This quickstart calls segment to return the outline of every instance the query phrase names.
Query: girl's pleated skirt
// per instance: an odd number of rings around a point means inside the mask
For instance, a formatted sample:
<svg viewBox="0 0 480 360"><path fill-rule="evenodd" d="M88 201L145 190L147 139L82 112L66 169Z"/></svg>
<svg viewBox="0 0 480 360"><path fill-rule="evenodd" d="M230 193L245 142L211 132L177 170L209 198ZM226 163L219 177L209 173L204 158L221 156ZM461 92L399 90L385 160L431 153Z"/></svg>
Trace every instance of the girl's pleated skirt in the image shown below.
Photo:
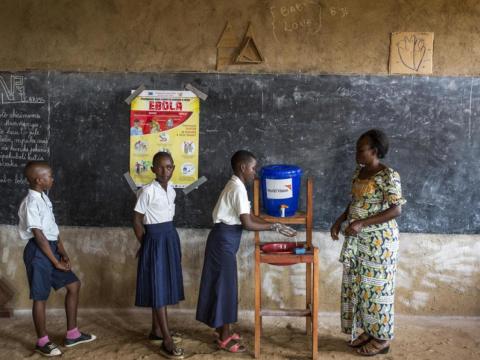
<svg viewBox="0 0 480 360"><path fill-rule="evenodd" d="M145 225L145 231L143 243L140 250L138 263L136 295L135 306L158 308L168 305L173 305L184 299L183 280L181 262L181 250L179 236L172 222L164 222L166 223L151 224Z"/></svg>

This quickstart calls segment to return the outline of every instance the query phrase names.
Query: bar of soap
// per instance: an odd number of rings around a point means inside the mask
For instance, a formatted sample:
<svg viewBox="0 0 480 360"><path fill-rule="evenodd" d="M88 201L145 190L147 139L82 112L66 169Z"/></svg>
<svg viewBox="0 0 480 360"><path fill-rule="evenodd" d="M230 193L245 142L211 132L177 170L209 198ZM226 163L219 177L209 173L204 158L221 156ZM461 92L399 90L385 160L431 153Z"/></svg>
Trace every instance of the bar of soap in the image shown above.
<svg viewBox="0 0 480 360"><path fill-rule="evenodd" d="M295 254L304 254L306 253L306 249L304 248L295 248L294 250Z"/></svg>

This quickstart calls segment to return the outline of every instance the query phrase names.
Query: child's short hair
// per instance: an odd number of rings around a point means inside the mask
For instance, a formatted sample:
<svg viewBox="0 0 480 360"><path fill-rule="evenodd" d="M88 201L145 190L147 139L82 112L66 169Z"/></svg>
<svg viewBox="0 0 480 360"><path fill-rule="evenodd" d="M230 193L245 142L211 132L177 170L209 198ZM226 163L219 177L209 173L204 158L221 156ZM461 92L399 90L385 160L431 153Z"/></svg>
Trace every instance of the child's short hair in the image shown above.
<svg viewBox="0 0 480 360"><path fill-rule="evenodd" d="M24 168L24 175L30 183L35 179L33 177L36 172L37 167L38 168L50 168L48 162L44 161L28 161Z"/></svg>
<svg viewBox="0 0 480 360"><path fill-rule="evenodd" d="M383 159L388 152L389 147L389 143L387 135L382 131L378 129L371 129L361 135L359 139L367 137L369 140L371 147L376 149L378 158Z"/></svg>
<svg viewBox="0 0 480 360"><path fill-rule="evenodd" d="M38 167L44 167L48 168L50 167L47 161L35 161L31 160L33 161L28 161L24 169L24 175L27 176L27 175L33 168Z"/></svg>
<svg viewBox="0 0 480 360"><path fill-rule="evenodd" d="M154 156L152 160L152 164L154 164L160 159L164 157L166 157L170 159L173 165L174 161L172 156L169 152L165 151L158 151Z"/></svg>
<svg viewBox="0 0 480 360"><path fill-rule="evenodd" d="M234 171L243 163L247 163L251 161L252 160L256 160L256 158L253 153L250 152L246 150L240 150L236 152L235 152L233 156L231 158L231 166Z"/></svg>

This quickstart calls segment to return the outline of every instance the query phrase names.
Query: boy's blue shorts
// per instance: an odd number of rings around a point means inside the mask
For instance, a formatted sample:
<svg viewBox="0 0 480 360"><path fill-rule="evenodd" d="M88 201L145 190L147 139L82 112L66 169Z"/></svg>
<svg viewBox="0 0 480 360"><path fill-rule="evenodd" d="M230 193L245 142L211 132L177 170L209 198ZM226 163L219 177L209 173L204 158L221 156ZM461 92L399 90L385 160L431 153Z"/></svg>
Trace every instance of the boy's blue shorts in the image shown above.
<svg viewBox="0 0 480 360"><path fill-rule="evenodd" d="M74 282L79 281L77 277L72 271L64 272L56 269L51 262L37 245L35 239L33 238L29 240L29 241L24 250L24 261L26 268L30 289L30 299L38 301L44 301L48 299L51 286L56 290ZM59 261L61 257L58 252L57 241L49 241L52 252Z"/></svg>

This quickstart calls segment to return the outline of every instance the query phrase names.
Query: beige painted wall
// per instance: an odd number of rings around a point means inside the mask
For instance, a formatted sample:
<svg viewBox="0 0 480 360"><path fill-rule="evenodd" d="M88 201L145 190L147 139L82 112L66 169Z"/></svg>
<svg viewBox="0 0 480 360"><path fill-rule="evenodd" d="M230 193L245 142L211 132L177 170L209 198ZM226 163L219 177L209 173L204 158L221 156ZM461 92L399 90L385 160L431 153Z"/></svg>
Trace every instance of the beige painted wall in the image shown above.
<svg viewBox="0 0 480 360"><path fill-rule="evenodd" d="M240 40L250 20L253 24L256 42L266 59L265 64L227 67L224 72L264 72L279 73L292 72L366 74L388 74L389 33L399 31L430 31L435 33L433 64L434 75L480 75L480 2L475 0L207 0L3 0L0 9L0 70L20 71L28 69L86 71L142 71L157 72L190 71L215 72L217 42L228 19ZM480 235L450 235L402 234L396 305L399 312L413 314L480 315L479 292ZM84 283L81 302L82 307L132 307L135 287L135 241L129 228L84 228L62 227L63 235L79 276ZM23 244L18 240L15 227L2 225L0 229L0 280L16 292L10 306L17 308L30 308L22 258ZM301 267L292 268L268 267L263 280L264 300L274 306L302 306L303 282ZM338 311L341 266L337 261L341 243L332 243L324 233L315 233L315 241L321 249L320 311ZM184 230L180 231L183 243L185 284L187 299L181 306L190 309L195 307L207 230ZM239 254L240 306L246 309L253 308L252 258L252 235L245 234ZM51 298L50 307L62 307L62 296L58 294Z"/></svg>
<svg viewBox="0 0 480 360"><path fill-rule="evenodd" d="M391 32L404 31L427 31L435 33L433 63L434 75L478 75L480 71L480 1L473 0L218 0L2 0L0 15L0 70L47 69L81 71L215 71L216 44L228 19L240 40L250 20L254 28L255 39L266 60L265 64L229 67L221 71L234 72L301 72L326 73L386 74L388 70L389 41Z"/></svg>
<svg viewBox="0 0 480 360"><path fill-rule="evenodd" d="M399 268L397 278L396 308L398 313L411 314L480 316L480 256L480 235L431 235L402 233L401 239ZM134 257L137 247L132 230L127 228L108 228L62 227L61 232L75 270L82 282L81 306L87 308L112 308L133 306L136 280L136 261ZM264 304L273 307L284 307L301 308L304 303L305 285L304 266L281 267L262 265L263 273L262 288ZM29 308L28 289L22 257L22 253L25 243L19 240L14 226L0 226L0 280L16 293L10 304L14 309ZM325 232L315 232L313 241L320 249L320 311L338 311L341 274L341 264L337 261L342 241L333 242ZM183 265L186 300L179 307L193 310L196 305L204 251L208 230L179 229L183 252ZM253 253L253 234L245 231L238 255L240 308L252 310L254 302ZM63 307L63 295L52 292L48 307ZM261 240L270 241L282 240L277 233L265 233Z"/></svg>

